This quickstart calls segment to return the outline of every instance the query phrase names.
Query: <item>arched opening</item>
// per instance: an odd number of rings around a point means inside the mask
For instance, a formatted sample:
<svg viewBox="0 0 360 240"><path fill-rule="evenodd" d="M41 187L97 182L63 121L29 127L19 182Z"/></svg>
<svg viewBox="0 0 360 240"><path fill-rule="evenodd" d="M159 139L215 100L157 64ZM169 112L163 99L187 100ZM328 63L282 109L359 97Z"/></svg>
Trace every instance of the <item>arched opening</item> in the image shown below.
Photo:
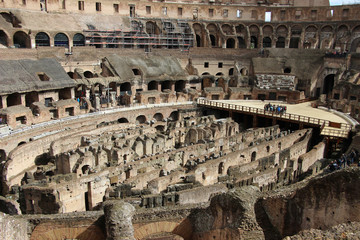
<svg viewBox="0 0 360 240"><path fill-rule="evenodd" d="M120 92L126 92L130 94L131 94L131 86L130 82L124 82L126 83L122 83L120 86Z"/></svg>
<svg viewBox="0 0 360 240"><path fill-rule="evenodd" d="M270 37L264 37L263 40L263 48L271 48L272 41Z"/></svg>
<svg viewBox="0 0 360 240"><path fill-rule="evenodd" d="M73 46L85 46L85 36L82 34L78 33L74 35L73 40Z"/></svg>
<svg viewBox="0 0 360 240"><path fill-rule="evenodd" d="M74 72L67 72L68 76L72 79L74 79Z"/></svg>
<svg viewBox="0 0 360 240"><path fill-rule="evenodd" d="M35 102L38 102L39 100L38 93L34 91L29 93L28 92L25 96L25 99L26 107L30 107L31 104Z"/></svg>
<svg viewBox="0 0 360 240"><path fill-rule="evenodd" d="M146 33L150 34L151 35L156 35L160 34L160 30L158 26L157 27L156 23L152 22L148 21L150 22L146 22Z"/></svg>
<svg viewBox="0 0 360 240"><path fill-rule="evenodd" d="M59 92L59 100L71 99L71 88L63 88L65 89L60 89Z"/></svg>
<svg viewBox="0 0 360 240"><path fill-rule="evenodd" d="M254 152L252 152L251 156L251 160L252 162L256 160L256 154L257 154L255 150Z"/></svg>
<svg viewBox="0 0 360 240"><path fill-rule="evenodd" d="M50 46L50 40L49 36L45 33L43 32L41 32L37 34L36 33L35 40L36 47L41 46Z"/></svg>
<svg viewBox="0 0 360 240"><path fill-rule="evenodd" d="M242 68L240 71L241 75L243 76L247 76L248 74L248 70L246 68Z"/></svg>
<svg viewBox="0 0 360 240"><path fill-rule="evenodd" d="M334 85L334 82L335 74L330 74L325 77L324 82L323 94L327 94L327 95L331 93L333 89Z"/></svg>
<svg viewBox="0 0 360 240"><path fill-rule="evenodd" d="M0 30L0 45L2 45L6 47L8 47L9 42L8 39L9 39L6 33L2 30Z"/></svg>
<svg viewBox="0 0 360 240"><path fill-rule="evenodd" d="M251 48L254 49L252 48L257 48L258 47L257 42L257 37L253 36L251 36Z"/></svg>
<svg viewBox="0 0 360 240"><path fill-rule="evenodd" d="M279 142L278 145L278 149L281 150L281 149L282 145L281 147L281 142Z"/></svg>
<svg viewBox="0 0 360 240"><path fill-rule="evenodd" d="M7 100L7 107L18 105L21 105L21 95L18 93L15 93L8 95Z"/></svg>
<svg viewBox="0 0 360 240"><path fill-rule="evenodd" d="M138 124L142 124L146 122L146 117L143 115L141 115L137 117L135 123Z"/></svg>
<svg viewBox="0 0 360 240"><path fill-rule="evenodd" d="M6 152L2 149L0 149L0 163L6 160Z"/></svg>
<svg viewBox="0 0 360 240"><path fill-rule="evenodd" d="M218 174L223 174L224 167L224 163L222 162L221 162L218 167Z"/></svg>
<svg viewBox="0 0 360 240"><path fill-rule="evenodd" d="M170 114L168 119L171 121L177 121L178 119L178 115L179 115L178 111L173 111L175 112L171 112L171 114Z"/></svg>
<svg viewBox="0 0 360 240"><path fill-rule="evenodd" d="M271 152L270 151L270 146L267 146L266 149L267 153Z"/></svg>
<svg viewBox="0 0 360 240"><path fill-rule="evenodd" d="M233 76L234 74L234 68L230 68L229 71L229 76Z"/></svg>
<svg viewBox="0 0 360 240"><path fill-rule="evenodd" d="M75 97L78 98L85 97L86 95L86 85L84 84L80 84L82 85L78 85L75 89Z"/></svg>
<svg viewBox="0 0 360 240"><path fill-rule="evenodd" d="M211 45L212 47L216 47L216 37L215 36L211 34L210 37Z"/></svg>
<svg viewBox="0 0 360 240"><path fill-rule="evenodd" d="M148 83L148 90L158 90L158 82L156 81L152 81Z"/></svg>
<svg viewBox="0 0 360 240"><path fill-rule="evenodd" d="M233 38L229 38L228 40L227 38L226 44L226 48L235 48L235 40Z"/></svg>
<svg viewBox="0 0 360 240"><path fill-rule="evenodd" d="M246 44L244 38L240 37L237 37L238 41L238 48L246 48Z"/></svg>
<svg viewBox="0 0 360 240"><path fill-rule="evenodd" d="M219 72L215 74L217 75L215 76L221 76L225 75L221 72Z"/></svg>
<svg viewBox="0 0 360 240"><path fill-rule="evenodd" d="M171 90L171 84L172 86L171 81L165 81L161 83L161 91L167 90L167 89Z"/></svg>
<svg viewBox="0 0 360 240"><path fill-rule="evenodd" d="M87 78L93 78L94 76L94 74L90 71L85 71L84 73L84 77Z"/></svg>
<svg viewBox="0 0 360 240"><path fill-rule="evenodd" d="M63 33L59 33L55 35L54 42L54 46L57 47L57 46L62 47L69 47L69 41L67 36Z"/></svg>
<svg viewBox="0 0 360 240"><path fill-rule="evenodd" d="M31 48L31 41L29 36L25 33L21 31L19 31L15 33L13 37L14 46L17 48Z"/></svg>
<svg viewBox="0 0 360 240"><path fill-rule="evenodd" d="M163 119L163 114L161 113L156 113L155 115L154 113L153 119L155 119L157 121L162 121Z"/></svg>
<svg viewBox="0 0 360 240"><path fill-rule="evenodd" d="M196 35L196 45L197 47L201 47L201 38L197 33Z"/></svg>
<svg viewBox="0 0 360 240"><path fill-rule="evenodd" d="M83 174L85 174L85 175L89 173L90 169L90 166L88 165L84 165L81 169Z"/></svg>
<svg viewBox="0 0 360 240"><path fill-rule="evenodd" d="M18 147L19 146L26 144L26 142L24 141L20 141L22 142L18 143Z"/></svg>
<svg viewBox="0 0 360 240"><path fill-rule="evenodd" d="M285 38L283 37L278 37L276 44L276 48L285 48Z"/></svg>
<svg viewBox="0 0 360 240"><path fill-rule="evenodd" d="M186 85L184 80L178 80L180 81L176 81L175 86L175 91L177 92L181 92L185 89L185 85Z"/></svg>
<svg viewBox="0 0 360 240"><path fill-rule="evenodd" d="M352 41L350 51L353 52L360 53L360 38L357 38Z"/></svg>
<svg viewBox="0 0 360 240"><path fill-rule="evenodd" d="M129 123L128 119L126 118L119 118L118 121L118 123Z"/></svg>

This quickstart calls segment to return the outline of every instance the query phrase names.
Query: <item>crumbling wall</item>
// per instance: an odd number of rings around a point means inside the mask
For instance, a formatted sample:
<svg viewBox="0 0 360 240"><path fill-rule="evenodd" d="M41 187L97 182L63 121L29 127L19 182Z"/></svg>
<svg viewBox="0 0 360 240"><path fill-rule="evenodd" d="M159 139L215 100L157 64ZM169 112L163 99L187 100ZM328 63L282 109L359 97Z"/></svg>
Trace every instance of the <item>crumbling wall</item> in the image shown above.
<svg viewBox="0 0 360 240"><path fill-rule="evenodd" d="M311 180L305 183L285 189L278 193L274 193L259 200L256 204L263 208L272 226L276 228L282 236L294 235L302 230L313 228L325 230L335 225L346 222L360 221L360 193L358 190L360 186L360 170L352 168L331 173Z"/></svg>
<svg viewBox="0 0 360 240"><path fill-rule="evenodd" d="M29 238L27 230L28 229L28 225L27 220L20 218L15 217L0 213L0 239L8 240L28 240Z"/></svg>

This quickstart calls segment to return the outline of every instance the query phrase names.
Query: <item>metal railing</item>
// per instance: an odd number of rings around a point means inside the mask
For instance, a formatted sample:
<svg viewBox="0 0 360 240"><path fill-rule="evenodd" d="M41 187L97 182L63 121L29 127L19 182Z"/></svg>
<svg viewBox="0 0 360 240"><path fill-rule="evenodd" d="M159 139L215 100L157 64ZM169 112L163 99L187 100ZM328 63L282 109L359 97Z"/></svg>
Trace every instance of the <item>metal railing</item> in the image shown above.
<svg viewBox="0 0 360 240"><path fill-rule="evenodd" d="M322 126L323 131L331 133L337 133L336 135L347 135L352 128L351 124L342 123L338 123L338 128L331 126L331 121L323 119L294 114L286 113L278 114L274 112L266 111L264 109L253 107L243 106L229 103L217 102L201 98L197 99L197 104L200 105L212 107L217 108L222 108L247 113L251 113L259 115L267 116L275 118L294 121L306 123L315 125ZM324 135L329 135L325 134L321 133Z"/></svg>

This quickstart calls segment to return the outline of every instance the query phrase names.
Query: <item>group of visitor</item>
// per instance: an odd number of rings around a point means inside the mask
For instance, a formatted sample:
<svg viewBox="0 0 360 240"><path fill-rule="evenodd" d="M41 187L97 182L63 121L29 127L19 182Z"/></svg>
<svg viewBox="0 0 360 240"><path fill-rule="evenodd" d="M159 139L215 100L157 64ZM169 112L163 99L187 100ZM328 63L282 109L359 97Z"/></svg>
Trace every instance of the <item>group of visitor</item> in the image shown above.
<svg viewBox="0 0 360 240"><path fill-rule="evenodd" d="M285 114L287 109L287 107L285 106L277 105L273 105L270 103L266 104L265 103L264 110L265 111L272 112L278 114Z"/></svg>
<svg viewBox="0 0 360 240"><path fill-rule="evenodd" d="M359 154L356 150L352 150L349 154L342 154L342 156L336 160L333 160L329 165L330 172L331 171L333 171L341 169L351 165L355 162L357 161L358 163L359 168L360 167L360 163L358 161L359 155Z"/></svg>

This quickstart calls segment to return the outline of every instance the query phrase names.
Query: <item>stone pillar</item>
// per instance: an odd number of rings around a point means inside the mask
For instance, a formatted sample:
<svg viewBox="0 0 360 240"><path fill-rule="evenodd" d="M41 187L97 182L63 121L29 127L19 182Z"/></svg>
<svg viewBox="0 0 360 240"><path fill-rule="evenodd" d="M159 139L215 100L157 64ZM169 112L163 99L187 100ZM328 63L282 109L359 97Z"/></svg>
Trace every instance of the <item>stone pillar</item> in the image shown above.
<svg viewBox="0 0 360 240"><path fill-rule="evenodd" d="M98 94L95 94L95 99L94 104L95 102L94 107L96 109L100 109L101 105L100 102L100 98Z"/></svg>
<svg viewBox="0 0 360 240"><path fill-rule="evenodd" d="M123 201L119 201L115 200L116 201L111 201L105 202L104 211L107 236L106 240L135 240L134 235L134 231L132 223L132 217L134 213L135 209L132 205Z"/></svg>
<svg viewBox="0 0 360 240"><path fill-rule="evenodd" d="M111 103L112 106L116 106L117 105L116 96L116 91L110 91L110 95Z"/></svg>
<svg viewBox="0 0 360 240"><path fill-rule="evenodd" d="M2 104L1 103L2 108L7 108L7 100L6 102L7 96L3 95L5 96L1 96L1 100Z"/></svg>

